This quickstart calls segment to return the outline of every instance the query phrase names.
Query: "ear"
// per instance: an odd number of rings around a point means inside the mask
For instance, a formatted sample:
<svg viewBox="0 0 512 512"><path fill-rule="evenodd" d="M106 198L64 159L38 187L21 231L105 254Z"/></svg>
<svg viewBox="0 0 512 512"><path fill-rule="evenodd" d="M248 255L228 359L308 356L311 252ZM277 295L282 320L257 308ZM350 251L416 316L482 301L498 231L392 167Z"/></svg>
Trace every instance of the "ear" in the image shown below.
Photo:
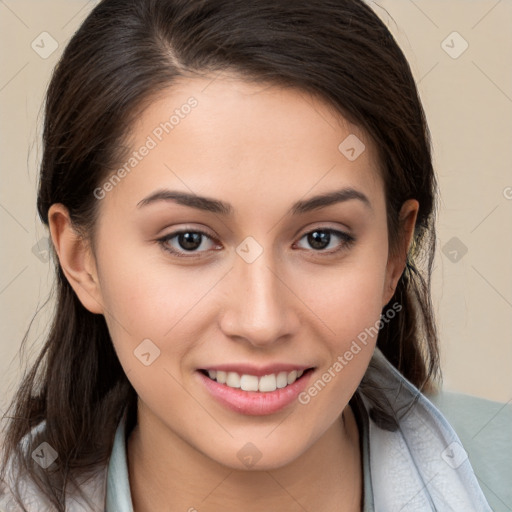
<svg viewBox="0 0 512 512"><path fill-rule="evenodd" d="M72 225L67 208L63 204L55 203L50 207L48 217L51 237L60 262L61 267L67 279L83 306L92 313L103 314L103 304L101 296L97 271L95 260L89 245L85 239L76 232Z"/></svg>
<svg viewBox="0 0 512 512"><path fill-rule="evenodd" d="M414 231L419 205L418 201L414 199L409 199L403 203L399 215L399 245L395 254L389 257L386 269L386 277L383 292L383 300L382 307L384 307L392 298L399 280L405 268L407 260L407 255L414 236Z"/></svg>

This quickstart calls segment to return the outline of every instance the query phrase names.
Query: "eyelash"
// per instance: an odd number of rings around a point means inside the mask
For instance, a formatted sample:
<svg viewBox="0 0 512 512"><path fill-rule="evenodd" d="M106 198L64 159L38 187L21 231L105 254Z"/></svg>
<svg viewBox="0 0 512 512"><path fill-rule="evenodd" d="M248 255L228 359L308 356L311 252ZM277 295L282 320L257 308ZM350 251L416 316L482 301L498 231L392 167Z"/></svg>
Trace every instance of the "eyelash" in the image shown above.
<svg viewBox="0 0 512 512"><path fill-rule="evenodd" d="M324 250L314 250L312 251L322 255L332 255L344 250L348 249L355 243L356 238L348 233L330 228L325 228L319 227L303 234L299 240L313 233L318 231L320 232L333 234L342 239L339 247L333 250L326 251ZM199 229L184 229L168 234L157 240L162 249L175 256L182 258L197 258L197 252L192 252L189 256L183 253L174 249L170 248L167 242L181 234L190 233L200 234L214 241L215 241L209 234Z"/></svg>

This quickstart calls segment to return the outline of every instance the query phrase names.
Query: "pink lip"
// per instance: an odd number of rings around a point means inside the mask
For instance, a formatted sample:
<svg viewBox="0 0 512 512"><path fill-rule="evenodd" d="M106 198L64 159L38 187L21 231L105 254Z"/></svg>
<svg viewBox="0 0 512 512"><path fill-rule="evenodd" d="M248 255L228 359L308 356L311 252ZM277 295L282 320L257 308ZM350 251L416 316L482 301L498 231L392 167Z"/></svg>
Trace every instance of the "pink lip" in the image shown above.
<svg viewBox="0 0 512 512"><path fill-rule="evenodd" d="M205 370L216 370L228 372L235 372L240 375L244 374L253 375L258 377L271 374L277 374L280 372L290 372L294 370L300 371L313 367L311 366L305 366L289 364L279 363L259 367L246 363L242 363L238 364L223 364L201 368Z"/></svg>
<svg viewBox="0 0 512 512"><path fill-rule="evenodd" d="M313 371L306 372L292 384L280 389L270 392L244 391L238 388L232 388L224 384L221 384L209 378L200 371L195 372L210 394L220 403L229 409L236 412L248 415L266 415L275 413L283 409L294 401L297 397L306 387ZM246 372L254 375L252 367L251 372Z"/></svg>

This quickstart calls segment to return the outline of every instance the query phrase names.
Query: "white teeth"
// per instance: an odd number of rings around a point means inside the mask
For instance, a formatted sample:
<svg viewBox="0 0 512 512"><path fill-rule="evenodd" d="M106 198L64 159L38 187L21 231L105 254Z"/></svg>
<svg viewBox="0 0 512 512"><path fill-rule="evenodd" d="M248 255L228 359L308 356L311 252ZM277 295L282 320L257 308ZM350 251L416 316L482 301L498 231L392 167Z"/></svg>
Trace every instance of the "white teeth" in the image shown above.
<svg viewBox="0 0 512 512"><path fill-rule="evenodd" d="M298 371L294 370L288 374L287 380L288 384L292 384L297 378L297 372Z"/></svg>
<svg viewBox="0 0 512 512"><path fill-rule="evenodd" d="M282 371L277 374L270 374L260 377L252 375L246 374L241 375L236 372L228 372L217 370L208 370L208 374L211 379L233 388L240 388L244 391L248 391L271 392L277 389L281 389L293 383L304 374L303 370L298 371L296 370L289 372Z"/></svg>
<svg viewBox="0 0 512 512"><path fill-rule="evenodd" d="M275 374L269 374L271 375L266 375L261 377L259 380L259 384L258 388L260 392L270 392L275 391L277 387L276 384L276 378Z"/></svg>
<svg viewBox="0 0 512 512"><path fill-rule="evenodd" d="M240 377L240 386L242 390L247 391L258 391L258 378L257 376L247 375L245 374Z"/></svg>
<svg viewBox="0 0 512 512"><path fill-rule="evenodd" d="M228 372L227 374L226 381L226 385L233 388L240 388L240 376L238 373L234 372Z"/></svg>
<svg viewBox="0 0 512 512"><path fill-rule="evenodd" d="M287 378L287 372L283 372L285 371L281 372L277 375L276 384L277 388L282 388L286 387L288 383Z"/></svg>

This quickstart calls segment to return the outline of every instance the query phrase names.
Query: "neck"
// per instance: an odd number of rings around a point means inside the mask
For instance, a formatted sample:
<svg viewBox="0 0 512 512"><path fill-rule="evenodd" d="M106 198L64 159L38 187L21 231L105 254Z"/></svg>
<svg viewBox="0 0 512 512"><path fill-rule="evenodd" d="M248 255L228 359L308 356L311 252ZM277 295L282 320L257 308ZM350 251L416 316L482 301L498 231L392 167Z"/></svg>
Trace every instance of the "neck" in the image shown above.
<svg viewBox="0 0 512 512"><path fill-rule="evenodd" d="M272 470L240 470L227 467L202 454L172 432L153 416L139 414L139 419L128 439L127 446L128 467L134 512L149 512L155 510L173 510L211 512L222 510L226 512L273 510L289 511L296 510L313 510L321 512L355 512L361 510L362 485L362 472L357 425L351 409L348 405L343 413L323 435L306 451L289 464Z"/></svg>

